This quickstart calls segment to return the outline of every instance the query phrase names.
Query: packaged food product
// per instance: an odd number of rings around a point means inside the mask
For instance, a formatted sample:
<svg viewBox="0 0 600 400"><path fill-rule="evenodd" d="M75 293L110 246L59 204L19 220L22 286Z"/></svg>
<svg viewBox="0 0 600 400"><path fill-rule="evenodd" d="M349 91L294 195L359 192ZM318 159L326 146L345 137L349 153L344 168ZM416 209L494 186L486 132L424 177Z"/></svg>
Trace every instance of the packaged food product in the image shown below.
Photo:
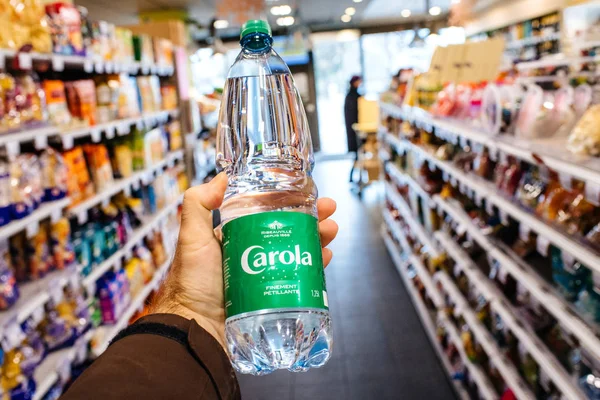
<svg viewBox="0 0 600 400"><path fill-rule="evenodd" d="M130 287L130 292L133 297L137 296L143 289L145 280L144 274L142 269L141 262L137 257L135 257L127 261L124 268L126 272Z"/></svg>
<svg viewBox="0 0 600 400"><path fill-rule="evenodd" d="M537 213L543 218L549 221L555 221L560 213L565 212L571 202L572 202L576 195L573 193L564 189L559 183L552 182L548 185L543 201L538 204Z"/></svg>
<svg viewBox="0 0 600 400"><path fill-rule="evenodd" d="M100 124L106 123L115 119L116 119L116 104L113 100L111 94L111 90L107 81L101 78L96 84L97 113L97 122Z"/></svg>
<svg viewBox="0 0 600 400"><path fill-rule="evenodd" d="M159 77L155 75L148 76L149 84L152 96L152 107L151 105L153 111L161 111L162 104L161 89Z"/></svg>
<svg viewBox="0 0 600 400"><path fill-rule="evenodd" d="M517 199L522 206L532 211L536 210L539 202L546 189L546 182L540 178L538 169L533 169L526 172L523 176L516 194Z"/></svg>
<svg viewBox="0 0 600 400"><path fill-rule="evenodd" d="M55 268L61 270L74 265L75 261L75 252L70 240L70 225L68 219L62 218L51 225L50 236L52 253L54 261L53 263Z"/></svg>
<svg viewBox="0 0 600 400"><path fill-rule="evenodd" d="M586 111L574 128L568 140L567 149L576 154L598 156L600 156L600 105L593 105Z"/></svg>
<svg viewBox="0 0 600 400"><path fill-rule="evenodd" d="M104 275L97 283L97 290L100 303L100 308L102 315L102 321L106 324L112 324L116 323L130 301L129 283L123 270L116 272L111 271Z"/></svg>
<svg viewBox="0 0 600 400"><path fill-rule="evenodd" d="M600 221L600 209L587 201L582 193L577 193L564 211L560 211L558 216L556 222L564 227L567 232L571 235L585 235L593 229Z"/></svg>
<svg viewBox="0 0 600 400"><path fill-rule="evenodd" d="M141 34L133 36L133 44L134 48L135 60L143 64L148 65L153 64L155 59L154 54L153 42L151 36Z"/></svg>
<svg viewBox="0 0 600 400"><path fill-rule="evenodd" d="M76 259L81 271L82 276L87 276L91 273L93 265L92 261L91 248L89 241L86 240L84 232L81 230L75 230L73 234L73 241L72 241Z"/></svg>
<svg viewBox="0 0 600 400"><path fill-rule="evenodd" d="M137 82L135 77L130 76L127 74L121 74L119 77L120 84L119 101L119 118L135 117L140 115L141 109L138 94Z"/></svg>
<svg viewBox="0 0 600 400"><path fill-rule="evenodd" d="M17 108L16 97L16 82L13 76L5 73L0 73L0 121L2 129L10 130L20 126L20 115Z"/></svg>
<svg viewBox="0 0 600 400"><path fill-rule="evenodd" d="M115 177L119 178L123 178L130 177L133 173L133 153L130 146L130 141L124 138L122 139L116 140L112 149L112 167Z"/></svg>
<svg viewBox="0 0 600 400"><path fill-rule="evenodd" d="M86 51L82 34L82 26L81 17L78 9L72 4L60 2L49 4L46 5L46 11L50 20L51 34L53 45L53 52L57 54L86 56Z"/></svg>
<svg viewBox="0 0 600 400"><path fill-rule="evenodd" d="M117 27L115 31L117 46L116 58L115 61L124 64L132 64L134 60L133 34L131 30Z"/></svg>
<svg viewBox="0 0 600 400"><path fill-rule="evenodd" d="M68 187L68 174L67 167L62 155L53 149L48 147L42 154L40 158L40 163L43 175L44 197L43 201L53 201L61 199L67 195Z"/></svg>
<svg viewBox="0 0 600 400"><path fill-rule="evenodd" d="M9 245L12 265L16 278L18 282L25 282L28 278L28 269L27 246L28 241L24 231L22 231L10 238Z"/></svg>
<svg viewBox="0 0 600 400"><path fill-rule="evenodd" d="M12 200L11 189L11 184L10 169L9 165L6 160L0 160L0 226L4 226L10 222L12 218L12 209L11 204Z"/></svg>
<svg viewBox="0 0 600 400"><path fill-rule="evenodd" d="M173 110L177 109L178 103L177 91L175 85L163 85L160 87L160 91L162 99L162 104L160 108L164 110Z"/></svg>
<svg viewBox="0 0 600 400"><path fill-rule="evenodd" d="M31 377L36 369L42 362L46 354L46 348L41 336L37 328L42 317L42 315L38 313L40 315L34 315L29 318L21 325L23 333L25 337L20 346L20 350L23 355L23 360L21 364L22 371L25 376Z"/></svg>
<svg viewBox="0 0 600 400"><path fill-rule="evenodd" d="M139 102L141 105L141 111L145 113L155 111L154 106L154 102L152 90L149 77L145 76L138 76L137 79L137 83L139 98Z"/></svg>
<svg viewBox="0 0 600 400"><path fill-rule="evenodd" d="M166 138L161 128L155 128L147 133L144 137L144 164L147 166L151 166L165 159L168 144L167 143Z"/></svg>
<svg viewBox="0 0 600 400"><path fill-rule="evenodd" d="M63 81L57 80L44 80L43 85L49 114L49 118L52 124L62 127L68 127L71 123L71 114L70 114L66 99L65 88Z"/></svg>
<svg viewBox="0 0 600 400"><path fill-rule="evenodd" d="M156 64L163 67L166 66L173 66L174 62L173 45L171 41L167 39L157 38L153 38L154 46L154 52Z"/></svg>
<svg viewBox="0 0 600 400"><path fill-rule="evenodd" d="M30 279L35 280L43 277L53 268L53 261L52 254L50 250L50 243L48 234L49 230L48 222L41 222L38 231L30 240L27 249L28 269Z"/></svg>
<svg viewBox="0 0 600 400"><path fill-rule="evenodd" d="M139 259L141 268L142 274L144 278L144 282L147 283L151 281L154 275L155 271L155 267L153 259L152 254L145 246L137 246L135 250L135 256Z"/></svg>
<svg viewBox="0 0 600 400"><path fill-rule="evenodd" d="M93 80L78 80L80 81L67 82L66 86L69 109L72 116L81 120L92 126L96 124L97 111L96 92L95 85Z"/></svg>
<svg viewBox="0 0 600 400"><path fill-rule="evenodd" d="M51 302L47 307L46 319L40 324L41 329L43 333L43 338L48 347L48 351L54 351L62 348L68 345L68 344L75 336L75 331L59 314L55 307Z"/></svg>
<svg viewBox="0 0 600 400"><path fill-rule="evenodd" d="M11 190L11 206L12 204L11 215L11 219L20 219L29 215L36 207L34 196L34 184L32 171L29 170L30 164L27 155L23 154L18 156L10 164Z"/></svg>
<svg viewBox="0 0 600 400"><path fill-rule="evenodd" d="M107 148L102 144L85 144L83 147L95 187L97 192L101 192L109 188L114 181L112 167Z"/></svg>
<svg viewBox="0 0 600 400"><path fill-rule="evenodd" d="M0 310L6 310L16 303L19 297L19 292L14 273L11 267L11 258L8 240L3 238L0 242Z"/></svg>
<svg viewBox="0 0 600 400"><path fill-rule="evenodd" d="M40 84L37 76L31 73L22 73L16 76L16 104L21 124L42 124L48 121L48 115L45 94Z"/></svg>
<svg viewBox="0 0 600 400"><path fill-rule="evenodd" d="M181 127L181 123L177 120L170 123L166 126L166 129L168 141L168 151L175 151L183 148L183 137Z"/></svg>
<svg viewBox="0 0 600 400"><path fill-rule="evenodd" d="M34 51L42 53L51 53L52 45L46 12L42 1L38 0L18 0L8 1L4 0L0 5L0 48L15 50L19 50L25 46L30 45Z"/></svg>
<svg viewBox="0 0 600 400"><path fill-rule="evenodd" d="M75 205L88 198L94 194L94 187L89 175L83 150L80 146L78 146L63 153L63 156L67 167L68 173L67 175L68 179L67 183L68 193L71 200L71 205Z"/></svg>

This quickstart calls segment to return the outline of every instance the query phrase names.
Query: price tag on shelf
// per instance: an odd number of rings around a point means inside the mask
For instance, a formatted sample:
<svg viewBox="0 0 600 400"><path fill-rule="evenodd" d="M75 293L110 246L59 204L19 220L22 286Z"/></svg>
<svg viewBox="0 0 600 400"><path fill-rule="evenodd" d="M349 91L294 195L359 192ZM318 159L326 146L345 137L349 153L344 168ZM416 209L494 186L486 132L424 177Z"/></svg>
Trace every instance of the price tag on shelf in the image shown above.
<svg viewBox="0 0 600 400"><path fill-rule="evenodd" d="M119 258L117 258L114 264L114 268L115 270L119 270L122 269L123 264L122 259L120 256Z"/></svg>
<svg viewBox="0 0 600 400"><path fill-rule="evenodd" d="M126 197L131 197L131 188L130 186L126 186L123 190L124 193Z"/></svg>
<svg viewBox="0 0 600 400"><path fill-rule="evenodd" d="M460 223L457 227L456 229L456 233L460 236L464 235L467 231L467 226L464 224Z"/></svg>
<svg viewBox="0 0 600 400"><path fill-rule="evenodd" d="M520 223L519 226L519 235L522 241L528 242L530 239L530 228L525 225L524 223Z"/></svg>
<svg viewBox="0 0 600 400"><path fill-rule="evenodd" d="M64 63L64 59L62 56L58 55L53 55L52 58L52 69L55 71L59 72L64 71L65 66Z"/></svg>
<svg viewBox="0 0 600 400"><path fill-rule="evenodd" d="M78 213L77 217L79 224L84 224L86 221L87 223L88 215L87 210L83 210Z"/></svg>
<svg viewBox="0 0 600 400"><path fill-rule="evenodd" d="M143 120L140 119L136 121L136 127L138 130L142 130L144 128L144 124Z"/></svg>
<svg viewBox="0 0 600 400"><path fill-rule="evenodd" d="M90 60L85 60L84 63L84 71L87 73L93 73L94 69L94 66L92 61Z"/></svg>
<svg viewBox="0 0 600 400"><path fill-rule="evenodd" d="M562 259L564 264L566 268L570 268L575 262L575 258L570 254L567 252L563 250L562 253Z"/></svg>
<svg viewBox="0 0 600 400"><path fill-rule="evenodd" d="M48 142L48 138L46 135L40 134L42 135L36 135L36 137L34 139L34 143L35 147L37 150L41 150L47 148Z"/></svg>
<svg viewBox="0 0 600 400"><path fill-rule="evenodd" d="M12 141L14 142L10 142L6 143L6 148L7 154L10 158L15 157L20 154L20 143L16 141Z"/></svg>
<svg viewBox="0 0 600 400"><path fill-rule="evenodd" d="M132 182L132 188L135 190L139 190L140 186L140 181L136 180Z"/></svg>
<svg viewBox="0 0 600 400"><path fill-rule="evenodd" d="M155 65L151 65L150 68L150 73L154 75L156 75L158 71L158 67Z"/></svg>
<svg viewBox="0 0 600 400"><path fill-rule="evenodd" d="M495 162L498 161L498 150L496 147L490 146L488 148L489 155L491 160Z"/></svg>
<svg viewBox="0 0 600 400"><path fill-rule="evenodd" d="M45 310L43 304L42 306L36 307L33 311L30 316L30 318L35 325L39 324L44 318L45 314Z"/></svg>
<svg viewBox="0 0 600 400"><path fill-rule="evenodd" d="M130 124L126 122L122 122L124 123L120 123L117 127L117 132L119 136L122 136L128 134L130 131Z"/></svg>
<svg viewBox="0 0 600 400"><path fill-rule="evenodd" d="M545 237L541 235L538 235L536 241L536 246L537 250L542 256L547 257L548 255L548 251L550 243L550 241Z"/></svg>
<svg viewBox="0 0 600 400"><path fill-rule="evenodd" d="M462 194L466 194L467 190L467 188L465 184L461 181L460 183L459 181L459 190Z"/></svg>
<svg viewBox="0 0 600 400"><path fill-rule="evenodd" d="M435 171L437 166L436 167L436 163L432 160L428 160L428 166L431 171Z"/></svg>
<svg viewBox="0 0 600 400"><path fill-rule="evenodd" d="M452 186L456 187L458 183L457 179L453 176L450 178L450 182Z"/></svg>
<svg viewBox="0 0 600 400"><path fill-rule="evenodd" d="M101 140L101 132L99 128L92 128L90 132L90 135L93 143L99 143ZM107 135L108 137L108 134Z"/></svg>
<svg viewBox="0 0 600 400"><path fill-rule="evenodd" d="M86 339L85 341L85 336L83 336L78 339L75 345L75 359L74 361L79 364L84 362L86 360L88 351L88 343Z"/></svg>
<svg viewBox="0 0 600 400"><path fill-rule="evenodd" d="M487 213L491 216L493 216L495 213L494 206L492 202L488 199L486 199L485 204L485 208Z"/></svg>
<svg viewBox="0 0 600 400"><path fill-rule="evenodd" d="M64 384L68 382L71 377L71 360L65 357L60 362L57 367L57 372L59 376L60 381Z"/></svg>
<svg viewBox="0 0 600 400"><path fill-rule="evenodd" d="M51 300L56 304L58 304L62 301L64 297L64 293L63 288L59 283L57 280L53 280L48 283L48 284L46 289L49 295Z"/></svg>
<svg viewBox="0 0 600 400"><path fill-rule="evenodd" d="M74 140L72 136L67 134L63 135L62 136L62 140L63 146L65 150L69 150L73 148L74 144Z"/></svg>
<svg viewBox="0 0 600 400"><path fill-rule="evenodd" d="M130 247L124 250L124 256L126 260L130 260L133 257L132 250Z"/></svg>
<svg viewBox="0 0 600 400"><path fill-rule="evenodd" d="M465 137L461 136L459 138L459 142L461 147L467 147L469 146L468 141Z"/></svg>
<svg viewBox="0 0 600 400"><path fill-rule="evenodd" d="M27 238L31 238L36 235L39 231L39 225L38 221L33 221L26 226L26 234Z"/></svg>
<svg viewBox="0 0 600 400"><path fill-rule="evenodd" d="M106 126L105 130L107 138L114 138L115 136L115 129L116 131L115 125L111 124L110 124Z"/></svg>
<svg viewBox="0 0 600 400"><path fill-rule="evenodd" d="M150 67L147 65L143 65L142 64L141 69L142 74L147 75L150 73Z"/></svg>
<svg viewBox="0 0 600 400"><path fill-rule="evenodd" d="M572 187L572 176L568 175L569 174L560 173L559 176L561 184L566 190L570 190Z"/></svg>
<svg viewBox="0 0 600 400"><path fill-rule="evenodd" d="M482 207L483 203L483 198L480 193L476 192L474 192L474 200L475 204L479 207Z"/></svg>
<svg viewBox="0 0 600 400"><path fill-rule="evenodd" d="M600 184L594 182L588 181L585 184L585 196L588 201L597 206L599 206L600 204Z"/></svg>
<svg viewBox="0 0 600 400"><path fill-rule="evenodd" d="M30 53L19 52L18 55L18 60L19 68L23 70L28 70L32 69L32 58Z"/></svg>
<svg viewBox="0 0 600 400"><path fill-rule="evenodd" d="M107 197L103 199L101 205L102 203L102 207L107 207L110 203L110 199L111 198Z"/></svg>
<svg viewBox="0 0 600 400"><path fill-rule="evenodd" d="M95 65L95 69L96 73L100 74L104 73L104 64L101 62L97 62Z"/></svg>
<svg viewBox="0 0 600 400"><path fill-rule="evenodd" d="M508 162L508 156L503 152L499 152L499 157L500 163L505 164L509 163Z"/></svg>
<svg viewBox="0 0 600 400"><path fill-rule="evenodd" d="M501 219L502 224L507 225L509 224L509 219L508 215L504 210L500 209L499 208L500 221Z"/></svg>
<svg viewBox="0 0 600 400"><path fill-rule="evenodd" d="M114 67L113 63L110 62L106 62L104 65L104 69L107 74L109 74L113 73L114 69Z"/></svg>
<svg viewBox="0 0 600 400"><path fill-rule="evenodd" d="M53 224L58 222L62 217L62 210L58 208L57 208L53 210L51 214L51 221Z"/></svg>
<svg viewBox="0 0 600 400"><path fill-rule="evenodd" d="M168 168L172 168L174 165L175 161L175 157L169 156L167 156L167 166Z"/></svg>
<svg viewBox="0 0 600 400"><path fill-rule="evenodd" d="M442 171L442 176L444 181L447 182L449 181L449 175L446 171Z"/></svg>

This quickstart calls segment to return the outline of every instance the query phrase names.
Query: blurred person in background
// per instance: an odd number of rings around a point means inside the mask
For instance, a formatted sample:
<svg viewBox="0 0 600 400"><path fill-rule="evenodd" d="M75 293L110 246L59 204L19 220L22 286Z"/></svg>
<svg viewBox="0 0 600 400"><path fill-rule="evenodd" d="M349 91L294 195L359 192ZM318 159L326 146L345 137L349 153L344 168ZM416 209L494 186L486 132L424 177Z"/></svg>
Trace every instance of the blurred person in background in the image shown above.
<svg viewBox="0 0 600 400"><path fill-rule="evenodd" d="M357 150L358 152L358 140L356 132L352 127L353 124L358 123L358 100L361 96L358 91L358 89L362 82L362 77L355 75L350 80L350 87L345 99L344 110L347 139L348 152L354 152L356 155L356 159L358 159ZM350 172L350 182L353 182L353 177L355 162Z"/></svg>

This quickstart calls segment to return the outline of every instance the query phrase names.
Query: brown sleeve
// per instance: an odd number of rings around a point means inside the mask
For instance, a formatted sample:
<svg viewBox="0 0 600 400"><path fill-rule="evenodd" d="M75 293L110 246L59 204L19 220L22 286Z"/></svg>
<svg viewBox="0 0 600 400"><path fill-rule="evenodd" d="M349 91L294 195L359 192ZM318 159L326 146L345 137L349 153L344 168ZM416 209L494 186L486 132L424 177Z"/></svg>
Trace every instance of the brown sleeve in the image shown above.
<svg viewBox="0 0 600 400"><path fill-rule="evenodd" d="M177 341L163 336L147 333L139 333L124 337L113 344L77 379L60 400L86 399L87 400L153 399L237 400L241 398L237 380L226 353L218 342L195 322L170 314L154 314L141 319L135 324L157 323L178 328L187 334L188 348Z"/></svg>

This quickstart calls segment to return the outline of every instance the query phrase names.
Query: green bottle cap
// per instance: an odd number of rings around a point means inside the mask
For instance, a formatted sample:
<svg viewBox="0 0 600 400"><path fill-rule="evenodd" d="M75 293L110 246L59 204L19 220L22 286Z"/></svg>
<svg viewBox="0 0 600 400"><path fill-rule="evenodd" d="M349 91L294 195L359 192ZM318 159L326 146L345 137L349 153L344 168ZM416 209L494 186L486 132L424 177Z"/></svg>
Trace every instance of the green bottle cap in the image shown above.
<svg viewBox="0 0 600 400"><path fill-rule="evenodd" d="M267 21L263 20L248 20L242 27L240 37L240 39L244 37L249 34L258 33L262 33L271 36L272 32L270 27Z"/></svg>

